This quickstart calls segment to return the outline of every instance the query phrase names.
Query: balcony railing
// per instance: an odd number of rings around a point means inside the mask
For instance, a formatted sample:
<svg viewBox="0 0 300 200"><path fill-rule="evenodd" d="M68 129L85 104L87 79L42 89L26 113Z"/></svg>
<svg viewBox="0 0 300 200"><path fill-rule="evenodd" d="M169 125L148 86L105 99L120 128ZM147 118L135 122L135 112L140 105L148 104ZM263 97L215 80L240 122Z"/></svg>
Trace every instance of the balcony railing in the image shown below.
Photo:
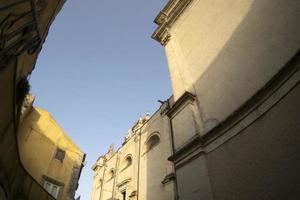
<svg viewBox="0 0 300 200"><path fill-rule="evenodd" d="M28 172L21 163L19 153L17 137L19 111L16 99L16 86L20 77L29 74L32 68L35 63L30 61L23 65L19 64L20 57L27 56L31 57L36 56L40 48L50 24L55 16L57 11L56 7L59 8L64 0L1 0L0 3L0 98L0 180L0 199L9 199L17 200L21 199L55 200ZM40 24L44 26L42 32L39 28ZM49 7L41 7L41 5L46 5L49 4ZM18 74L18 71L22 71L24 74ZM37 17L39 13L39 22Z"/></svg>
<svg viewBox="0 0 300 200"><path fill-rule="evenodd" d="M18 56L26 51L29 54L35 53L40 45L41 40L41 36L39 32L37 19L36 16L36 5L35 0L18 0L20 1L11 2L7 4L1 5L0 10L0 70L8 63Z"/></svg>

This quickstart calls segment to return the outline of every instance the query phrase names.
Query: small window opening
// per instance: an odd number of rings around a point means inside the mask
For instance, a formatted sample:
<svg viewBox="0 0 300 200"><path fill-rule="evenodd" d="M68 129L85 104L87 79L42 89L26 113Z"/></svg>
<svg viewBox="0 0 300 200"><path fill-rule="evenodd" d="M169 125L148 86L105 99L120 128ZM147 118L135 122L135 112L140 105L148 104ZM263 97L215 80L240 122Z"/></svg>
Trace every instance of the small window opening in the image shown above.
<svg viewBox="0 0 300 200"><path fill-rule="evenodd" d="M56 159L62 162L63 162L63 161L65 157L65 151L59 148L57 148L55 156L55 160Z"/></svg>
<svg viewBox="0 0 300 200"><path fill-rule="evenodd" d="M146 147L146 151L148 151L152 149L157 145L158 145L158 144L160 141L160 139L158 135L155 135L151 136L149 140L147 142Z"/></svg>
<svg viewBox="0 0 300 200"><path fill-rule="evenodd" d="M114 178L115 173L114 170L115 169L111 169L109 173L109 179L110 181L113 177Z"/></svg>
<svg viewBox="0 0 300 200"><path fill-rule="evenodd" d="M60 190L60 186L57 185L51 182L45 180L44 183L43 188L44 186L44 189L48 192L56 199L58 198L59 190Z"/></svg>
<svg viewBox="0 0 300 200"><path fill-rule="evenodd" d="M101 177L99 180L99 185L102 186L103 181Z"/></svg>
<svg viewBox="0 0 300 200"><path fill-rule="evenodd" d="M126 200L126 190L121 193L122 195L122 200Z"/></svg>
<svg viewBox="0 0 300 200"><path fill-rule="evenodd" d="M128 167L131 165L132 165L132 158L130 155L126 157L124 161L124 165L123 169L127 168Z"/></svg>

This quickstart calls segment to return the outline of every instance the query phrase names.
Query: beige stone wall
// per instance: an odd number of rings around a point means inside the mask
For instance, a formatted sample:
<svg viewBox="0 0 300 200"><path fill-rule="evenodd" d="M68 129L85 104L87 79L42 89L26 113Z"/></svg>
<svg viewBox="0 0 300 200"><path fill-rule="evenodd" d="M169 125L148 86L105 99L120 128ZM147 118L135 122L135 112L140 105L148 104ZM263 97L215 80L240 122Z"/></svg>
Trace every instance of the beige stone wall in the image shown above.
<svg viewBox="0 0 300 200"><path fill-rule="evenodd" d="M298 106L300 97L299 89L300 29L299 23L300 13L300 3L292 0L249 0L245 1L233 0L226 1L218 0L170 0L164 9L155 20L159 26L152 36L164 45L168 61L175 102L172 102L167 113L171 120L173 138L176 152L168 159L173 160L176 170L179 199L226 199L230 200L235 199L300 199L299 186L299 176L296 172L299 167L299 137L296 133L300 131Z"/></svg>
<svg viewBox="0 0 300 200"><path fill-rule="evenodd" d="M291 57L300 48L300 28L298 24L299 15L299 2L291 0L249 0L245 1L231 0L227 1L219 0L194 0L177 20L173 26L168 29L171 36L170 40L166 45L166 49L174 96L176 101L186 90L198 96L201 114L205 123L209 120L215 119L218 121L222 121L265 85Z"/></svg>
<svg viewBox="0 0 300 200"><path fill-rule="evenodd" d="M142 129L141 146L141 150L140 181L140 194L142 195L140 199L159 200L163 200L174 199L174 194L173 185L166 184L164 185L161 183L168 174L174 172L172 164L167 159L171 154L171 141L170 137L169 124L168 120L166 116L161 117L160 112L158 112L152 116L152 117ZM158 134L160 137L160 143L152 149L146 152L146 148L147 140L154 134Z"/></svg>
<svg viewBox="0 0 300 200"><path fill-rule="evenodd" d="M235 129L241 129L240 133L224 144L216 148L216 142L212 143L208 148L212 150L207 156L207 164L215 199L229 200L234 199L241 199L245 200L258 199L270 199L274 200L289 199L296 199L300 198L299 185L300 187L300 175L298 172L300 165L299 153L300 149L299 145L300 139L299 133L300 127L299 121L300 89L299 83L300 79L300 72L298 66L298 72L289 82L293 82L290 87L285 86L273 95L269 101L277 99L277 103L262 106L240 124L235 127ZM255 120L254 116L262 112L266 112ZM281 93L283 89L287 93ZM241 128L242 124L244 124L245 128ZM232 135L233 130L229 130ZM224 138L219 139L224 141Z"/></svg>
<svg viewBox="0 0 300 200"><path fill-rule="evenodd" d="M210 176L209 178L208 170L206 165L206 161L204 156L200 156L191 162L177 169L177 175L178 191L180 199L193 200L203 199L207 200L211 200L213 199L213 195L212 190L210 184Z"/></svg>
<svg viewBox="0 0 300 200"><path fill-rule="evenodd" d="M168 118L164 115L162 116L159 109L151 118L147 117L133 127L133 131L126 143L110 156L109 157L109 152L97 161L93 168L95 174L93 183L92 198L94 200L103 199L103 200L115 198L118 199L122 199L122 192L126 191L126 199L138 199L142 200L146 199L151 200L163 200L174 199L174 192L175 188L174 181L172 181L162 184L162 182L168 174L173 173L174 171L172 163L166 159L171 155L171 143ZM151 149L147 151L147 146L149 138L154 135L158 135L161 141ZM132 164L126 168L126 157L131 156L132 160ZM112 168L115 170L115 174L112 180L110 172ZM101 185L99 180L103 180ZM105 156L106 162L103 162Z"/></svg>

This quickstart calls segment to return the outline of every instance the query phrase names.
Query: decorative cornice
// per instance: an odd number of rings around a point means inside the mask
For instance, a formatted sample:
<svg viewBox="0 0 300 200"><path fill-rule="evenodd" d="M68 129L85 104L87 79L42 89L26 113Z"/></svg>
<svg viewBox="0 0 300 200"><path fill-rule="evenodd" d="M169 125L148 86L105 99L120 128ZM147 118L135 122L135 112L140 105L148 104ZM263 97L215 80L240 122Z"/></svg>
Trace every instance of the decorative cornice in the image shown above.
<svg viewBox="0 0 300 200"><path fill-rule="evenodd" d="M91 167L92 170L96 172L96 171L104 166L105 166L107 160L106 160L105 156L100 156L97 160L95 164Z"/></svg>
<svg viewBox="0 0 300 200"><path fill-rule="evenodd" d="M160 13L158 15L155 19L154 21L158 26L157 28L152 35L152 38L161 43L161 45L165 46L171 38L171 35L168 30L169 29L171 28L178 18L184 11L193 0L170 0Z"/></svg>
<svg viewBox="0 0 300 200"><path fill-rule="evenodd" d="M189 101L193 102L196 98L197 97L189 92L185 92L171 107L166 113L168 117L172 118L172 115L182 107L185 103Z"/></svg>
<svg viewBox="0 0 300 200"><path fill-rule="evenodd" d="M47 181L51 182L59 186L64 186L65 184L64 183L53 178L45 175L42 175L42 178Z"/></svg>
<svg viewBox="0 0 300 200"><path fill-rule="evenodd" d="M164 180L160 183L165 184L166 184L170 182L175 181L176 177L174 172L171 173L165 176Z"/></svg>
<svg viewBox="0 0 300 200"><path fill-rule="evenodd" d="M135 189L134 192L133 190L129 196L131 198L137 196L137 191Z"/></svg>
<svg viewBox="0 0 300 200"><path fill-rule="evenodd" d="M198 149L203 149L203 142L200 135L195 135L190 141L186 143L187 144L177 150L174 154L169 157L168 160L173 162L177 163L183 159L181 158L185 159L187 154L191 154Z"/></svg>
<svg viewBox="0 0 300 200"><path fill-rule="evenodd" d="M119 188L128 183L131 181L131 178L128 178L124 180L117 184L118 189Z"/></svg>
<svg viewBox="0 0 300 200"><path fill-rule="evenodd" d="M167 159L170 161L174 162L177 168L199 156L199 155L208 153L212 151L229 139L240 133L275 106L279 102L297 85L300 84L300 49L287 64L258 92L236 111L216 127L202 135L204 136L197 135L191 139L188 143L179 149ZM221 142L213 143L223 136L227 138Z"/></svg>

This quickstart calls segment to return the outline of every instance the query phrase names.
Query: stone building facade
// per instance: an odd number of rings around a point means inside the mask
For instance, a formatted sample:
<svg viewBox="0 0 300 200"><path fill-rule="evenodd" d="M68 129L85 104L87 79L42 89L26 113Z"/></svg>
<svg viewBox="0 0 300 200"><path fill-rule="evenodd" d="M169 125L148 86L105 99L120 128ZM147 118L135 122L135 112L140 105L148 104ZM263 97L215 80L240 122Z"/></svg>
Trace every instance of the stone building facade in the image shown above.
<svg viewBox="0 0 300 200"><path fill-rule="evenodd" d="M244 200L263 199L277 200L288 199L300 199L300 169L300 85L300 56L300 28L299 24L300 14L300 2L291 0L247 0L243 1L233 0L170 0L154 21L159 26L151 36L163 45L166 52L174 97L174 102L170 102L167 114L170 121L170 130L173 147L172 154L168 159L174 163L178 193L176 198L186 200L227 200L240 199Z"/></svg>
<svg viewBox="0 0 300 200"><path fill-rule="evenodd" d="M173 96L164 102L158 111L145 124L140 135L133 131L133 139L129 140L116 152L110 151L99 159L93 168L95 172L92 199L130 199L151 200L162 199L201 200L242 200L265 199L269 200L300 199L300 170L300 85L300 28L299 24L300 14L300 2L291 0L248 0L244 1L232 0L169 0L167 4L154 20L158 26L152 36L156 40L165 48L172 85ZM137 155L133 149L145 150L136 147L140 137L142 146L149 136L158 131L164 146L156 149L158 157L145 154L147 162L143 161L143 153ZM162 192L165 187L162 177L171 182L170 193ZM132 155L132 164L122 172L127 156ZM136 165L136 154L140 160L140 164ZM150 128L155 124L159 124L156 129ZM150 184L148 178L153 178ZM155 167L150 167L149 162ZM164 166L169 166L168 171ZM157 175L158 171L164 172ZM166 161L171 161L173 165Z"/></svg>
<svg viewBox="0 0 300 200"><path fill-rule="evenodd" d="M129 200L141 200L146 199L159 200L174 199L176 185L174 181L175 180L173 164L166 159L171 155L172 149L169 131L169 123L168 118L164 112L164 107L162 107L152 116L147 115L142 119L138 120L134 126L129 131L122 146L118 150L114 151L112 146L105 155L101 155L93 167L94 175L92 195L92 200L106 200L110 199Z"/></svg>

